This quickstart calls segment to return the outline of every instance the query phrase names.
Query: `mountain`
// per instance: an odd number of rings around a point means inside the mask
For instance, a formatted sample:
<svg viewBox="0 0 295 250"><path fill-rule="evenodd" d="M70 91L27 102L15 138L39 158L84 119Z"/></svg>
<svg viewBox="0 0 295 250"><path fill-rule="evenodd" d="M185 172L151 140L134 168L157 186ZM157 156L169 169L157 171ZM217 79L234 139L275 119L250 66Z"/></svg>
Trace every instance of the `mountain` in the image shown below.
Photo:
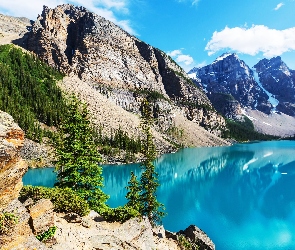
<svg viewBox="0 0 295 250"><path fill-rule="evenodd" d="M288 68L288 66L280 59L282 58L278 56L271 59L263 59L258 62L254 67L258 75L258 79L265 90L270 93L274 101L276 110L291 116L295 116L295 71Z"/></svg>
<svg viewBox="0 0 295 250"><path fill-rule="evenodd" d="M200 84L215 108L219 112L227 118L239 121L242 115L245 115L253 121L256 130L263 133L281 136L288 136L294 134L295 118L295 105L294 70L290 70L280 57L269 59L264 59L258 62L252 69L242 60L235 54L225 53L216 59L212 64L199 68L194 68L187 73L198 87Z"/></svg>
<svg viewBox="0 0 295 250"><path fill-rule="evenodd" d="M13 40L0 26L0 31L3 35L0 39L3 43L11 41L30 51L51 66L66 74L63 80L59 82L59 87L67 94L74 93L83 101L87 102L89 110L93 117L92 122L98 129L102 129L104 136L111 137L114 132L120 129L130 137L137 138L140 134L140 124L141 102L144 97L148 99L152 106L155 120L153 127L153 132L158 152L163 153L172 151L181 145L186 146L204 146L223 145L228 143L219 137L226 126L224 118L216 112L206 94L194 84L184 70L162 51L147 44L126 32L111 22L81 7L65 4L52 9L45 6L35 22L31 21L31 26L26 22L22 22L23 28L28 32L19 34L15 31L10 33L15 35ZM19 23L20 19L9 17L12 28L14 23ZM8 18L2 14L3 19Z"/></svg>
<svg viewBox="0 0 295 250"><path fill-rule="evenodd" d="M225 53L216 59L212 64L199 68L195 68L188 72L191 77L196 76L201 80L201 83L209 98L214 93L221 93L230 95L244 107L248 107L259 110L265 113L269 113L272 107L269 101L267 95L255 80L253 72L243 60L240 60L236 54Z"/></svg>
<svg viewBox="0 0 295 250"><path fill-rule="evenodd" d="M225 125L223 118L216 113L205 93L194 85L186 73L168 56L164 52L149 45L129 34L111 22L81 7L65 4L52 9L45 6L42 13L35 21L24 45L29 50L38 55L43 61L69 75L75 75L93 87L97 91L103 94L125 110L136 114L140 113L141 98L146 95L152 102L154 106L154 115L158 122L158 130L162 132L171 129L174 123L174 118L176 110L183 114L185 118L205 128L218 136Z"/></svg>

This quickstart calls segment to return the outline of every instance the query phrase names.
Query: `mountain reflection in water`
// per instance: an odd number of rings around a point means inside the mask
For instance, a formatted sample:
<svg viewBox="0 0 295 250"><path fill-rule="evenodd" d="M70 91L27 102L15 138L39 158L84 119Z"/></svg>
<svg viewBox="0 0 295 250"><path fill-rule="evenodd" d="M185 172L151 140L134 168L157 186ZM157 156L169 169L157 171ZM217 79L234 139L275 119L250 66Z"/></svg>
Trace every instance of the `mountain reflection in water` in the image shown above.
<svg viewBox="0 0 295 250"><path fill-rule="evenodd" d="M166 230L175 231L186 228L189 224L195 224L207 233L216 245L217 250L235 250L239 249L248 250L259 250L295 249L295 141L274 141L266 142L239 144L229 147L203 148L194 148L184 149L174 154L166 154L156 160L156 169L159 174L159 180L161 184L158 191L158 200L165 205L168 215L162 220ZM138 176L142 173L138 163L118 166L104 166L105 192L112 196L108 202L112 207L125 204L126 186L130 178L130 170Z"/></svg>

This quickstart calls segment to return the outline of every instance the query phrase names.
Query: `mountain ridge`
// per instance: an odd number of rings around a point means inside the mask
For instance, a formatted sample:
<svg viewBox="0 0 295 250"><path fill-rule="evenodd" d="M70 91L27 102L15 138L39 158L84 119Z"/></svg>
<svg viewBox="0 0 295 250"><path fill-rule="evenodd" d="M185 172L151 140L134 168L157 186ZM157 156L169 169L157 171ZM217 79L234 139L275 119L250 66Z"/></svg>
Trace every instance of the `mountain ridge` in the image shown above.
<svg viewBox="0 0 295 250"><path fill-rule="evenodd" d="M117 26L82 7L76 7L72 5L61 5L52 10L45 6L41 14L29 29L24 22L24 29L28 30L25 35L15 34L19 38L12 41L26 48L30 48L33 53L54 67L64 71L68 76L68 82L83 82L85 89L91 88L86 97L93 94L89 92L101 94L107 99L111 106L115 105L127 112L132 116L140 116L140 106L142 98L148 98L153 107L155 122L153 126L157 140L156 144L159 154L176 150L176 145L191 146L206 146L225 145L229 143L215 135L220 135L225 126L224 118L215 111L205 93L194 85L182 68L177 65L170 57L160 50L149 45L130 35ZM106 112L96 119L104 121L109 120L109 126L105 127L105 132L109 137L113 131L119 129L121 125L115 121L113 116ZM126 133L134 137L138 137L139 129L132 130L124 125ZM99 106L101 98L97 99L87 100ZM76 95L84 102L82 94L72 88ZM76 42L69 44L73 37ZM119 38L115 31L119 31ZM97 113L93 109L91 113ZM122 116L128 115L122 112ZM4 40L0 37L0 42ZM73 54L69 56L71 50Z"/></svg>
<svg viewBox="0 0 295 250"><path fill-rule="evenodd" d="M265 133L270 133L274 135L285 136L289 136L293 134L292 129L295 123L294 102L295 87L294 86L295 78L294 71L288 68L279 56L271 59L261 59L252 69L234 53L224 53L215 60L212 64L199 68L194 68L188 72L189 76L196 81L199 81L204 90L216 109L226 117L232 119L239 120L243 114L247 116L254 122L256 130ZM289 126L289 130L281 129L276 122L281 119L281 125L285 121L289 122L284 125ZM256 122L263 117L269 121L263 125L263 121ZM266 126L275 126L278 131L264 127ZM235 101L227 99L226 95L232 96ZM291 118L281 115L281 113L292 117ZM216 102L216 96L218 96L218 102Z"/></svg>

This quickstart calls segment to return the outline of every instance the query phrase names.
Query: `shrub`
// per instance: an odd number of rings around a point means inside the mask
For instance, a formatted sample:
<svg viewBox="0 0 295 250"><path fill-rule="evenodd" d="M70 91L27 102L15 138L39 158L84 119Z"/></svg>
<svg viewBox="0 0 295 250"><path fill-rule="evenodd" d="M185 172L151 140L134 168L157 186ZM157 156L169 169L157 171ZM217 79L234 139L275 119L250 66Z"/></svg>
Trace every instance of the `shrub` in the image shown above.
<svg viewBox="0 0 295 250"><path fill-rule="evenodd" d="M141 216L140 215L140 213L135 209L129 206L125 205L124 207L120 206L116 208L110 208L106 210L107 211L101 213L102 215L107 221L112 222L116 221L122 223L132 218Z"/></svg>
<svg viewBox="0 0 295 250"><path fill-rule="evenodd" d="M16 223L18 223L18 217L15 215L11 213L7 213L5 212L1 214L0 215L0 235L2 234L6 234L11 231Z"/></svg>
<svg viewBox="0 0 295 250"><path fill-rule="evenodd" d="M48 239L52 238L54 235L56 231L57 227L56 226L52 226L54 227L51 227L46 231L36 236L36 238L40 241L46 241Z"/></svg>
<svg viewBox="0 0 295 250"><path fill-rule="evenodd" d="M54 206L54 210L57 212L71 212L76 213L82 216L87 215L90 211L88 203L84 199L77 195L74 191L69 188L50 188L42 187L24 186L20 193L20 199L23 201L29 198L31 198L35 201L43 198L50 199Z"/></svg>

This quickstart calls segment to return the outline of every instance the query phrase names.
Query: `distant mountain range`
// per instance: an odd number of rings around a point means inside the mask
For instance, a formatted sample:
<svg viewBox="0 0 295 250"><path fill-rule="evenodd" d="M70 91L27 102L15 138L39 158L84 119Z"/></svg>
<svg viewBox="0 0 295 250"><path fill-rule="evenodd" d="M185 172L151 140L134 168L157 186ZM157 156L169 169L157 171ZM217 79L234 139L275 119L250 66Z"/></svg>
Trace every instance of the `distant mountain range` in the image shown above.
<svg viewBox="0 0 295 250"><path fill-rule="evenodd" d="M245 114L245 110L259 111L267 115L278 114L276 115L284 114L295 117L295 71L288 68L288 66L282 61L280 57L276 57L271 59L261 59L252 69L234 53L225 53L216 59L212 64L199 68L194 68L188 72L189 75L194 82L204 90L215 108L227 118L239 119L242 114Z"/></svg>
<svg viewBox="0 0 295 250"><path fill-rule="evenodd" d="M295 71L288 68L288 66L282 61L280 57L276 57L269 60L267 59L260 60L252 69L242 60L235 54L225 53L216 59L212 64L199 68L194 68L188 72L189 76L203 88L209 98L210 99L214 99L217 94L223 94L230 95L243 107L259 110L269 115L272 112L281 112L293 116L295 115L295 110L293 105L295 102Z"/></svg>

